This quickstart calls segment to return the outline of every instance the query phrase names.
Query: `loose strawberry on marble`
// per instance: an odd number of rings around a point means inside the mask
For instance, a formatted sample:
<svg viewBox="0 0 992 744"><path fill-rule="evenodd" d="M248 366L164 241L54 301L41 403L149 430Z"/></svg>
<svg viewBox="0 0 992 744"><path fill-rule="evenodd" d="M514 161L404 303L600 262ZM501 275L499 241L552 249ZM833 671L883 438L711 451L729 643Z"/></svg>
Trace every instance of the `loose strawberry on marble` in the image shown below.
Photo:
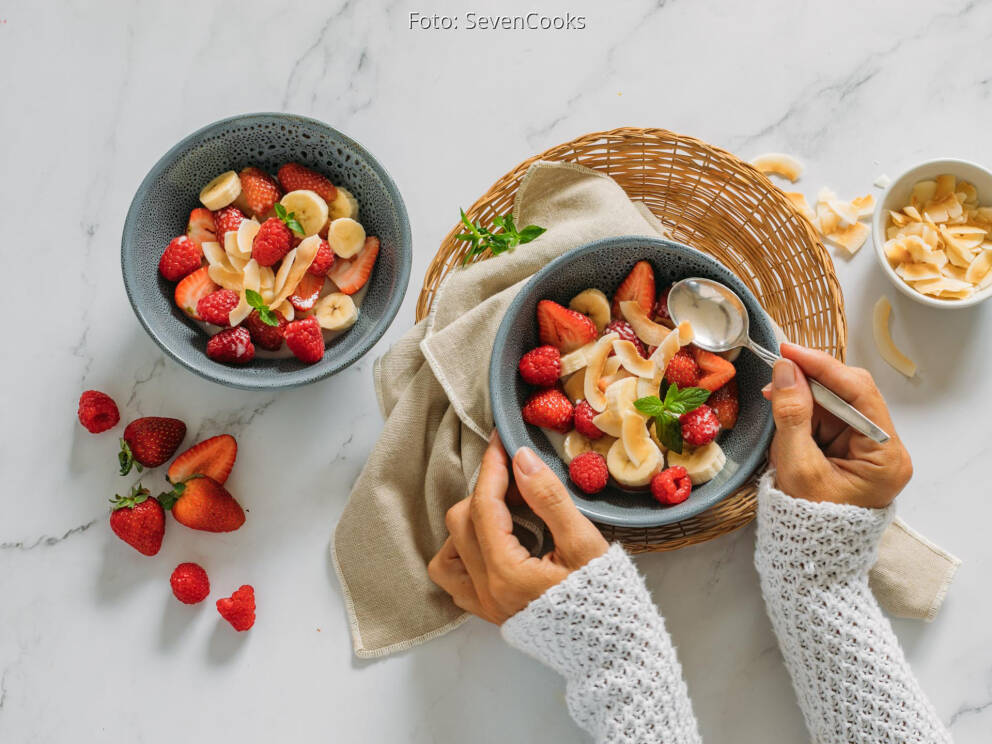
<svg viewBox="0 0 992 744"><path fill-rule="evenodd" d="M650 314L655 304L655 278L653 269L650 263L642 260L636 263L630 272L617 289L614 295L612 305L612 314L614 318L623 318L620 308L620 302L631 300L637 301L646 314Z"/></svg>
<svg viewBox="0 0 992 744"><path fill-rule="evenodd" d="M223 247L226 233L232 231L237 231L241 223L247 219L243 213L237 208L233 206L227 206L213 213L215 224L216 239Z"/></svg>
<svg viewBox="0 0 992 744"><path fill-rule="evenodd" d="M267 173L256 167L247 167L239 173L242 189L241 194L235 202L235 206L243 206L254 216L259 219L267 217L281 197L282 193L277 182Z"/></svg>
<svg viewBox="0 0 992 744"><path fill-rule="evenodd" d="M218 362L232 364L244 364L254 359L255 349L248 330L241 326L233 328L225 328L209 339L206 346L206 353L208 357Z"/></svg>
<svg viewBox="0 0 992 744"><path fill-rule="evenodd" d="M296 311L304 312L313 308L323 287L325 281L323 275L314 275L309 273L305 273L288 299Z"/></svg>
<svg viewBox="0 0 992 744"><path fill-rule="evenodd" d="M111 529L119 538L133 547L141 553L150 556L157 554L161 547L165 529L165 520L163 508L159 501L150 496L149 490L139 483L132 487L128 495L124 497L116 496L111 501L114 508L109 519Z"/></svg>
<svg viewBox="0 0 992 744"><path fill-rule="evenodd" d="M290 250L292 234L290 230L283 221L275 216L264 221L254 238L252 249L252 256L260 266L272 266L281 260Z"/></svg>
<svg viewBox="0 0 992 744"><path fill-rule="evenodd" d="M248 330L251 338L256 347L272 351L276 351L281 348L284 340L284 330L287 324L285 317L278 311L273 311L278 321L278 325L273 326L263 322L258 310L253 310L242 325Z"/></svg>
<svg viewBox="0 0 992 744"><path fill-rule="evenodd" d="M245 518L244 510L232 495L219 483L208 476L195 476L175 484L171 491L161 494L158 499L164 509L171 510L177 522L192 529L211 532L230 532L238 529L244 524Z"/></svg>
<svg viewBox="0 0 992 744"><path fill-rule="evenodd" d="M298 163L292 162L283 165L278 169L277 176L278 180L286 192L298 190L309 190L315 192L329 204L334 201L337 195L337 189L325 176Z"/></svg>
<svg viewBox="0 0 992 744"><path fill-rule="evenodd" d="M536 313L540 339L542 343L555 346L563 354L573 351L595 339L598 335L596 327L592 320L585 315L565 307L551 300L542 300L538 303Z"/></svg>
<svg viewBox="0 0 992 744"><path fill-rule="evenodd" d="M325 347L321 327L315 317L311 316L299 320L295 320L287 324L284 330L284 337L288 348L298 359L309 364L315 363L321 360L324 354Z"/></svg>
<svg viewBox="0 0 992 744"><path fill-rule="evenodd" d="M208 267L203 266L181 280L175 289L174 298L177 306L185 312L189 317L200 320L196 309L200 299L221 288L209 278Z"/></svg>
<svg viewBox="0 0 992 744"><path fill-rule="evenodd" d="M219 613L235 630L240 632L249 630L254 624L256 616L256 605L254 591L252 585L243 585L229 597L216 600L216 606Z"/></svg>
<svg viewBox="0 0 992 744"><path fill-rule="evenodd" d="M324 277L333 266L335 262L336 257L329 244L326 240L322 240L319 246L316 254L311 264L307 269L307 273L315 276ZM294 240L297 244L303 240L294 235Z"/></svg>
<svg viewBox="0 0 992 744"><path fill-rule="evenodd" d="M161 465L172 457L185 437L187 429L185 422L175 418L150 416L137 419L128 424L123 433L121 441L121 450L118 454L121 475L127 475L134 466L140 472L145 467L153 468Z"/></svg>
<svg viewBox="0 0 992 744"><path fill-rule="evenodd" d="M194 445L179 455L170 466L166 476L169 482L175 484L185 481L195 475L206 475L221 484L226 482L236 460L238 448L234 436L222 434L204 440Z"/></svg>
<svg viewBox="0 0 992 744"><path fill-rule="evenodd" d="M196 308L197 315L204 321L222 327L228 327L230 313L240 302L240 297L238 293L228 289L219 289L212 292L198 301Z"/></svg>
<svg viewBox="0 0 992 744"><path fill-rule="evenodd" d="M77 415L80 422L90 433L101 433L115 427L120 419L119 409L111 397L102 392L94 390L87 390L82 393L79 400L77 411Z"/></svg>
<svg viewBox="0 0 992 744"><path fill-rule="evenodd" d="M551 387L557 384L561 371L561 354L557 348L551 345L544 345L528 351L521 359L518 366L522 379L529 384L542 387Z"/></svg>
<svg viewBox="0 0 992 744"><path fill-rule="evenodd" d="M556 387L535 392L525 403L522 410L522 415L525 422L532 425L557 431L561 433L567 433L573 426L574 408L570 400Z"/></svg>
<svg viewBox="0 0 992 744"><path fill-rule="evenodd" d="M368 236L363 247L353 258L346 260L337 259L327 275L342 293L350 295L357 293L368 282L380 250L380 242L378 237Z"/></svg>
<svg viewBox="0 0 992 744"><path fill-rule="evenodd" d="M203 256L201 244L186 235L182 235L173 239L164 250L159 262L158 268L163 277L170 281L179 281L200 267Z"/></svg>
<svg viewBox="0 0 992 744"><path fill-rule="evenodd" d="M189 238L201 245L205 242L212 242L217 241L215 220L212 212L206 208L198 207L191 211L187 227L186 233Z"/></svg>

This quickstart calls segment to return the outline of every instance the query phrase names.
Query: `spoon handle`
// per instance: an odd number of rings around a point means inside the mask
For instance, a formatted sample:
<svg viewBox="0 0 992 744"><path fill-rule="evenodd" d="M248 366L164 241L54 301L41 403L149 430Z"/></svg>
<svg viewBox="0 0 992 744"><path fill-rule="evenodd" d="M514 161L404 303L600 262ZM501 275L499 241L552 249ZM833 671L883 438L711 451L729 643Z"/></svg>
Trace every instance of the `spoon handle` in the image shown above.
<svg viewBox="0 0 992 744"><path fill-rule="evenodd" d="M813 379L809 379L812 396L820 406L860 433L878 443L886 443L890 438L889 434L859 411L819 382ZM764 361L772 367L781 356L751 341L748 348Z"/></svg>

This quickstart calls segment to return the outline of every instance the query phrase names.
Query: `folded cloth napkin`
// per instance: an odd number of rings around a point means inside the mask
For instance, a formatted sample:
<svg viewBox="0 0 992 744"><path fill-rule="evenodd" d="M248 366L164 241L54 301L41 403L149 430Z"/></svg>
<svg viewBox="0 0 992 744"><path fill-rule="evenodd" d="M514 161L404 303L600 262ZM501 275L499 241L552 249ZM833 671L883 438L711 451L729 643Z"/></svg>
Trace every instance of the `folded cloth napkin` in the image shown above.
<svg viewBox="0 0 992 744"><path fill-rule="evenodd" d="M500 257L452 272L437 292L430 315L411 329L374 367L375 387L385 424L383 432L356 483L335 532L331 551L346 603L355 653L360 657L378 657L408 648L454 629L467 617L429 578L425 568L448 534L443 519L448 508L471 492L493 424L488 391L488 365L493 340L508 305L533 273L554 258L589 241L619 235L664 235L662 225L643 204L634 203L610 177L574 164L539 162L522 179L512 212L516 225L538 224L548 231L532 242ZM890 544L893 557L874 585L878 597L906 598L890 603L911 616L930 617L939 605L956 564L908 531ZM541 551L542 528L525 510L514 513L514 521L535 552Z"/></svg>

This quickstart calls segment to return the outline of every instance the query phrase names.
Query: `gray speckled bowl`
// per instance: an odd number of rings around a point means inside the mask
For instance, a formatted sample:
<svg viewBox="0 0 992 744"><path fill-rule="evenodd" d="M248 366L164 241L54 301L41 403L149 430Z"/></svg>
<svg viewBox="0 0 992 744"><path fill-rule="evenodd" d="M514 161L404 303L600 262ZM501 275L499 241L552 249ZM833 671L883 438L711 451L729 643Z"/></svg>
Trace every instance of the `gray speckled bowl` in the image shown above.
<svg viewBox="0 0 992 744"><path fill-rule="evenodd" d="M689 276L707 277L726 284L741 296L750 313L752 338L768 348L778 348L772 322L753 295L731 271L707 255L689 247L667 240L626 236L598 241L575 249L550 263L532 277L510 306L497 333L490 362L490 393L496 426L507 451L512 454L522 445L533 448L565 483L581 512L596 522L625 527L649 527L676 522L699 514L737 490L762 463L773 432L772 411L759 390L771 380L769 367L745 350L735 362L738 372L740 412L736 428L719 436L728 461L721 473L710 482L694 488L689 500L674 506L662 506L647 492L629 492L610 485L601 493L590 497L571 485L567 468L541 430L524 423L520 409L532 390L520 377L516 367L523 353L539 344L535 314L538 301L548 298L565 305L578 291L595 286L610 296L638 260L648 260L654 268L659 287Z"/></svg>
<svg viewBox="0 0 992 744"><path fill-rule="evenodd" d="M319 121L289 114L261 113L240 115L208 125L183 139L157 162L139 186L127 215L122 236L121 259L125 288L137 318L156 343L173 359L201 376L224 385L245 389L278 389L304 385L336 373L356 361L372 347L388 328L399 308L409 281L412 251L410 229L405 207L395 183L373 156L353 140ZM199 205L198 194L204 184L222 171L256 165L273 174L280 164L296 160L328 176L354 193L360 204L359 220L370 234L381 238L381 250L355 326L328 343L324 358L317 364L307 365L294 358L276 359L257 358L245 366L222 365L205 356L208 335L174 305L173 285L158 274L157 263L167 243L184 232L190 211Z"/></svg>

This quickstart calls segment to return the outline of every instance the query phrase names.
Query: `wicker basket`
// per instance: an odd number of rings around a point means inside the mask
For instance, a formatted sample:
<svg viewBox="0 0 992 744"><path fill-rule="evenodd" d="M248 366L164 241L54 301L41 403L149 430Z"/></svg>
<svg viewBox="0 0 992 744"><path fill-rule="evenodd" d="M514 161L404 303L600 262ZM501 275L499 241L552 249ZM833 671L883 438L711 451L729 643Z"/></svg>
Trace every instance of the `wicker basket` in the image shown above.
<svg viewBox="0 0 992 744"><path fill-rule="evenodd" d="M842 296L831 259L811 225L767 178L732 154L696 139L660 129L624 128L589 134L550 149L522 163L500 179L466 211L470 218L490 226L493 217L510 212L520 182L529 167L538 160L575 162L612 176L632 199L643 201L665 226L673 239L704 251L735 271L790 339L844 358L847 332ZM631 529L599 525L608 539L620 539L633 552L670 550L705 541L747 525L756 514L756 476L727 499L693 518L660 527ZM445 237L426 274L417 305L417 320L426 316L443 278L462 261L466 247L454 237L460 231L457 225Z"/></svg>

